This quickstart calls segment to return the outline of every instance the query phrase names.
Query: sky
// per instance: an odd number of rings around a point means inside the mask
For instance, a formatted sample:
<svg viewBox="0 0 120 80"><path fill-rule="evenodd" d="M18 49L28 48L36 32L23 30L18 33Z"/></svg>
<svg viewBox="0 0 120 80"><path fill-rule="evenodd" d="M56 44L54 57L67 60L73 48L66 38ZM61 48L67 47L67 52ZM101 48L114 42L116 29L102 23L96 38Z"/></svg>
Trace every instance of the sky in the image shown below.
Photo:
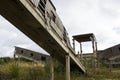
<svg viewBox="0 0 120 80"><path fill-rule="evenodd" d="M94 33L96 37L98 44L98 48L99 50L103 50L110 47L115 45L120 44L120 0L52 0L52 1L56 8L59 16L67 30L70 38L70 40L72 40L72 36L74 35L90 33ZM17 29L11 24L1 16L0 17L0 57L9 56L13 56L14 50L14 46L17 46L40 52L47 54L47 52L42 49L36 44L21 32ZM90 42L88 43L83 43L83 48L84 52L89 52L91 48L91 44ZM79 48L77 42L76 41L77 46L76 44L77 49L76 52Z"/></svg>

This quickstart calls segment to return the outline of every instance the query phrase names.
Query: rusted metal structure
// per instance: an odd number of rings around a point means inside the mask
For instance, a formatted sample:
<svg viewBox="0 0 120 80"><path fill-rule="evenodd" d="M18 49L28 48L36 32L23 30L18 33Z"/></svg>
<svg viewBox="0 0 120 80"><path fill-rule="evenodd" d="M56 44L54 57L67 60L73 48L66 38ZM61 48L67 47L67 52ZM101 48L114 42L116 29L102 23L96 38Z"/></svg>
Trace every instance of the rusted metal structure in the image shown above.
<svg viewBox="0 0 120 80"><path fill-rule="evenodd" d="M92 55L93 59L93 66L95 73L97 70L97 42L94 34L93 33L89 33L89 34L75 35L73 37L73 47L75 51L75 39L80 45L80 52L81 56L80 59L82 62L82 52L83 54L82 49L82 42L86 42L91 41L92 43L93 53L93 57Z"/></svg>

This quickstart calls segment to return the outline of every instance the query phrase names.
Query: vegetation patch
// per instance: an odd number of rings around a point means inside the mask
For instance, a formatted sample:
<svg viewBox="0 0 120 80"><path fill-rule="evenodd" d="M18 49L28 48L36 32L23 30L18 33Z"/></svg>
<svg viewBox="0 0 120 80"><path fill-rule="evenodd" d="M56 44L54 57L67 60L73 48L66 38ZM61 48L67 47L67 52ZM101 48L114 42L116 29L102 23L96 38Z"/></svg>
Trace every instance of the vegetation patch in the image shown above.
<svg viewBox="0 0 120 80"><path fill-rule="evenodd" d="M20 62L16 60L12 60L14 59L10 60L5 60L5 63L2 59L1 61L2 63L0 65L0 80L50 80L51 76L50 71L50 62L46 63L47 64L43 64L32 62L22 61ZM101 63L98 69L97 73L94 73L93 68L89 67L87 67L87 73L88 71L87 75L79 73L78 71L71 71L71 80L119 80L120 78L120 69L119 67L115 68L112 69L112 72L109 71L109 68L108 68L103 65ZM64 65L60 64L58 61L54 61L54 72L55 80L66 80L66 76L65 69Z"/></svg>

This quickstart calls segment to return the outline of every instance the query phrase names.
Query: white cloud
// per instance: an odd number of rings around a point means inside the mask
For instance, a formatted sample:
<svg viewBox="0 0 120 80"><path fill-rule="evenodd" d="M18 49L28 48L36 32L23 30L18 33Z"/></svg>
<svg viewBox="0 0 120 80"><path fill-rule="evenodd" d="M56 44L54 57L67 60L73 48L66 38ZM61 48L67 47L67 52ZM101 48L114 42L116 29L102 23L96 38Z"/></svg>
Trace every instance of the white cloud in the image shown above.
<svg viewBox="0 0 120 80"><path fill-rule="evenodd" d="M120 32L120 0L52 0L57 10L57 12L66 28L70 36L70 40L72 37L72 35L87 33L94 33L96 36L98 43L98 49L105 49L109 47L113 46L120 43L120 36L119 38ZM25 48L26 48L40 52L47 53L45 52L38 47L40 46L37 45L31 40L23 34L18 30L11 24L3 18L0 15L0 45L1 49L0 52L1 56L4 55L8 55L13 56L9 53L13 53L14 49L13 47L15 46L19 46ZM86 46L86 44L85 43L84 48L87 52L91 50L88 48L92 46L90 44ZM79 49L78 47L77 51Z"/></svg>
<svg viewBox="0 0 120 80"><path fill-rule="evenodd" d="M47 54L47 52L46 52L42 49L36 44L21 32L11 24L2 17L0 15L0 57L8 56L12 57L14 52L14 46L17 46L29 49L35 51Z"/></svg>
<svg viewBox="0 0 120 80"><path fill-rule="evenodd" d="M72 0L67 2L68 1L60 0L52 0L56 5L57 9L58 7L57 11L66 27L70 36L77 34L90 33L94 33L96 35L98 42L98 49L105 49L112 46L120 43L119 30L116 30L115 28L116 26L120 26L120 1L118 0ZM62 5L61 7L61 4L65 4L66 3L66 5Z"/></svg>

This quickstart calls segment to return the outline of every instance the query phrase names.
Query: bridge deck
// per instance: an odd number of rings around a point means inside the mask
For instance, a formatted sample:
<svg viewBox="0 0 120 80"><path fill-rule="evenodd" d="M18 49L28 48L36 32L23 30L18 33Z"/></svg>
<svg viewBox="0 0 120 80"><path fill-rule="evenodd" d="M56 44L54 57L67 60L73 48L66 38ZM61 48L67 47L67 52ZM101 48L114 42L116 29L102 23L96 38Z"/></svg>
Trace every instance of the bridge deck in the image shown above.
<svg viewBox="0 0 120 80"><path fill-rule="evenodd" d="M75 53L68 48L60 39L61 38L58 38L49 26L48 27L46 23L45 23L43 18L40 13L35 10L35 8L34 8L29 4L28 0L0 0L0 14L9 21L16 27L20 30L35 42L44 49L58 60L64 64L65 64L65 55L68 54L70 55L71 61L71 67L75 69L77 69L84 73L86 72L84 67L80 62L75 56Z"/></svg>

